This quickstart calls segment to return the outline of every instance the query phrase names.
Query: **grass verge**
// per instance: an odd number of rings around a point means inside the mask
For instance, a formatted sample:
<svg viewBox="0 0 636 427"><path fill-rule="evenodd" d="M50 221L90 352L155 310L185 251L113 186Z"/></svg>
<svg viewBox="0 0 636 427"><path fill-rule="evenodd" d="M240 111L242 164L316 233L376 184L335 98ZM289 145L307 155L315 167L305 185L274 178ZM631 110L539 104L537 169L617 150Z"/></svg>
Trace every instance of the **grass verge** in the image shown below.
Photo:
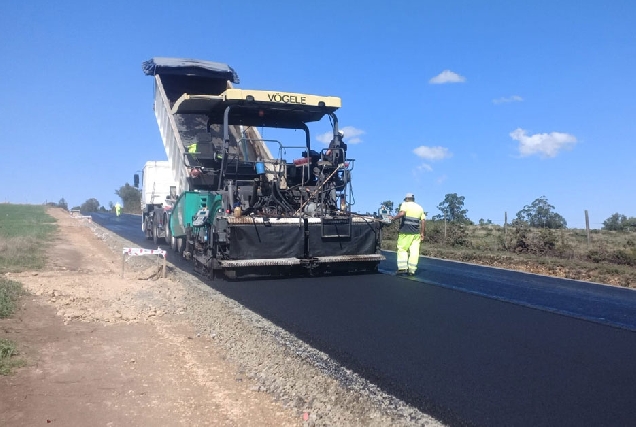
<svg viewBox="0 0 636 427"><path fill-rule="evenodd" d="M15 310L18 299L24 292L21 284L17 282L0 277L0 318L5 318L10 316Z"/></svg>
<svg viewBox="0 0 636 427"><path fill-rule="evenodd" d="M40 205L22 205L0 204L0 274L8 272L18 272L44 268L46 260L45 255L46 243L52 239L57 228L55 219L46 213L45 207Z"/></svg>
<svg viewBox="0 0 636 427"><path fill-rule="evenodd" d="M17 358L18 353L16 349L16 344L10 340L4 339L0 339L0 375L9 375L13 368L21 367L25 365L25 361L21 359Z"/></svg>

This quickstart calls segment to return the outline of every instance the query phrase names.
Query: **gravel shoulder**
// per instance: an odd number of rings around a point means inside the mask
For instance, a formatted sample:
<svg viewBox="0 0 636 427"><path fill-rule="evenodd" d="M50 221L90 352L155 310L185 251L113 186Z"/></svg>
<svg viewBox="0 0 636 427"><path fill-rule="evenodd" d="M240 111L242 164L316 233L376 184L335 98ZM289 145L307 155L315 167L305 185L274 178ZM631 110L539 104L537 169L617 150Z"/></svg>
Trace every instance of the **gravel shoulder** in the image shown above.
<svg viewBox="0 0 636 427"><path fill-rule="evenodd" d="M121 248L133 244L95 224L72 218L61 210L52 209L48 212L59 220L60 234L49 249L47 270L38 273L30 272L10 275L11 279L21 281L30 293L16 317L0 322L0 336L18 340L29 363L12 377L0 378L0 394L11 398L0 401L0 425L27 425L54 420L64 425L200 425L327 426L442 425L437 421L383 392L293 336L211 288L198 278L169 264L167 279L159 278L160 265L155 257L132 257L127 259L125 278L121 278Z"/></svg>

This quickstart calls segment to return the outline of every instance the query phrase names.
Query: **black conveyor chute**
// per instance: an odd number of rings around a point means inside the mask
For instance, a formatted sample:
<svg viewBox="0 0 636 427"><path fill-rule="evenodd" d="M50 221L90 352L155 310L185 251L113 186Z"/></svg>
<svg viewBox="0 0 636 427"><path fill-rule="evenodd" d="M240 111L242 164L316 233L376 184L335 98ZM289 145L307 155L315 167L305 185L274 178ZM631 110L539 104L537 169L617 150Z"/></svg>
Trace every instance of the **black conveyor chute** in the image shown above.
<svg viewBox="0 0 636 427"><path fill-rule="evenodd" d="M163 74L170 74L194 76L198 77L221 78L228 80L233 83L240 83L239 77L233 68L226 64L217 62L178 58L154 57L142 63L142 67L144 74L148 75Z"/></svg>

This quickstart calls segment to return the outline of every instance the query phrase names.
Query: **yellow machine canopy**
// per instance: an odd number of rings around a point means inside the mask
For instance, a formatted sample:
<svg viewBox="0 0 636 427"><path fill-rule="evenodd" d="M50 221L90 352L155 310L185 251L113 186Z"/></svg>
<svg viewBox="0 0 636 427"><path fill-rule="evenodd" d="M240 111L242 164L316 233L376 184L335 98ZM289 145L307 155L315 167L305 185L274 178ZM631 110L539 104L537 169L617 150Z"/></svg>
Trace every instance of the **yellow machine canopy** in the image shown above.
<svg viewBox="0 0 636 427"><path fill-rule="evenodd" d="M209 117L211 123L224 123L224 114L228 114L228 124L241 124L249 126L257 126L291 128L302 128L305 123L319 121L327 114L331 114L341 107L341 101L339 97L275 91L236 89L228 89L219 95L192 95L185 93L175 102L172 108L172 114L204 114Z"/></svg>

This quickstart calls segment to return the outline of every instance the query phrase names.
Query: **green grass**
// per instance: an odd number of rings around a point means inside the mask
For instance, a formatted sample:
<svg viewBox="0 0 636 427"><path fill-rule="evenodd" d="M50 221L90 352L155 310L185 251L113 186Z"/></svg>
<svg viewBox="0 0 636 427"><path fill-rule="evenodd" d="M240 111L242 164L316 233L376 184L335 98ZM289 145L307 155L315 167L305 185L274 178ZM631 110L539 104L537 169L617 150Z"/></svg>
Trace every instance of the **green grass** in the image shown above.
<svg viewBox="0 0 636 427"><path fill-rule="evenodd" d="M51 240L57 228L55 219L47 214L43 205L22 205L0 204L0 274L8 272L18 272L43 268L45 264L45 243Z"/></svg>
<svg viewBox="0 0 636 427"><path fill-rule="evenodd" d="M25 361L16 357L18 353L17 352L15 343L9 340L5 339L0 339L0 375L9 375L13 368L20 367L25 365Z"/></svg>
<svg viewBox="0 0 636 427"><path fill-rule="evenodd" d="M10 316L15 310L18 299L24 292L20 283L0 277L0 318L5 318Z"/></svg>

